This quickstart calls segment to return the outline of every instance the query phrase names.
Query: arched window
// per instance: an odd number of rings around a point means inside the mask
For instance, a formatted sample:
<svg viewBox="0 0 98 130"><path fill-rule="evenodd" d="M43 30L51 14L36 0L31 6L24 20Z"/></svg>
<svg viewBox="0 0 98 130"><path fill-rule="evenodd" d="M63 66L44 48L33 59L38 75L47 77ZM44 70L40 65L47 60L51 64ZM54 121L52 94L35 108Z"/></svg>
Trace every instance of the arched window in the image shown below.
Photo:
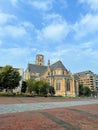
<svg viewBox="0 0 98 130"><path fill-rule="evenodd" d="M48 77L50 74L50 72L48 72Z"/></svg>
<svg viewBox="0 0 98 130"><path fill-rule="evenodd" d="M56 90L60 90L60 81L58 79L56 82Z"/></svg>
<svg viewBox="0 0 98 130"><path fill-rule="evenodd" d="M56 71L54 71L54 75L56 75Z"/></svg>
<svg viewBox="0 0 98 130"><path fill-rule="evenodd" d="M67 80L67 86L66 84L67 88L67 91L70 91L70 80Z"/></svg>
<svg viewBox="0 0 98 130"><path fill-rule="evenodd" d="M62 73L64 76L65 73L63 69Z"/></svg>

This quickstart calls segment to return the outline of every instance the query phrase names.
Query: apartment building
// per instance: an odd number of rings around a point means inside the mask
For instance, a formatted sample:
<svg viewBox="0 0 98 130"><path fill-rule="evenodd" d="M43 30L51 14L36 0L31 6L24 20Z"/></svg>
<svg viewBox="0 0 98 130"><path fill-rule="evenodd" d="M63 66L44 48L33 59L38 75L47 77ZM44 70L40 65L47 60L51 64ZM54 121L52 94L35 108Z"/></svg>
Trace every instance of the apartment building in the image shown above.
<svg viewBox="0 0 98 130"><path fill-rule="evenodd" d="M95 83L96 89L98 92L98 75L95 74Z"/></svg>
<svg viewBox="0 0 98 130"><path fill-rule="evenodd" d="M89 71L85 71L77 73L74 74L75 79L77 79L79 84L83 84L83 86L89 87L91 91L93 91L97 89L98 87L98 76L93 73L92 71L88 70Z"/></svg>

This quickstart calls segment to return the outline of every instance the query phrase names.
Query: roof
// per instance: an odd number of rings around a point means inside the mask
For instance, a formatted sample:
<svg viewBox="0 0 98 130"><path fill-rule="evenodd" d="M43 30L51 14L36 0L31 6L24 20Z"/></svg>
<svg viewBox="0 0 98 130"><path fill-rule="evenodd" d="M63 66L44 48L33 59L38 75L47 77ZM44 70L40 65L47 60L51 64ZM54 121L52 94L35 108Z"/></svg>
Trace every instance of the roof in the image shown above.
<svg viewBox="0 0 98 130"><path fill-rule="evenodd" d="M48 68L48 66L43 66L35 64L28 64L28 69L27 67L28 71L30 71L32 73L39 73L40 75L40 76L44 74ZM51 65L50 68L52 70L60 69L65 70L67 70L64 65L63 65L61 61L57 61L57 62Z"/></svg>
<svg viewBox="0 0 98 130"><path fill-rule="evenodd" d="M36 72L40 73L41 76L47 69L47 66L43 66L35 64L28 64L28 70L32 73Z"/></svg>
<svg viewBox="0 0 98 130"><path fill-rule="evenodd" d="M67 70L60 60L58 61L50 66L50 67L52 70L59 69Z"/></svg>
<svg viewBox="0 0 98 130"><path fill-rule="evenodd" d="M83 76L90 75L90 76L95 74L91 71L89 70L87 71L80 72L73 74L76 76Z"/></svg>

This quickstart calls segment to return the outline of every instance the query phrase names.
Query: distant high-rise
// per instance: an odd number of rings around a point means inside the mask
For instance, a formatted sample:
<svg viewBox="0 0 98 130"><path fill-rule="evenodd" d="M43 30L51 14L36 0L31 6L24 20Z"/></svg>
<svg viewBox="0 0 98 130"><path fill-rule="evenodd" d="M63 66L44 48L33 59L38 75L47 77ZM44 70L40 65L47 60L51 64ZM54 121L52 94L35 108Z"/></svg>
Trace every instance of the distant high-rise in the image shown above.
<svg viewBox="0 0 98 130"><path fill-rule="evenodd" d="M98 76L93 73L92 71L88 70L89 71L85 71L77 73L74 74L74 77L78 79L79 84L83 84L82 85L90 88L92 92L93 91L97 89L98 89Z"/></svg>
<svg viewBox="0 0 98 130"><path fill-rule="evenodd" d="M35 64L43 66L44 64L44 56L40 54L39 53L36 57L36 59Z"/></svg>

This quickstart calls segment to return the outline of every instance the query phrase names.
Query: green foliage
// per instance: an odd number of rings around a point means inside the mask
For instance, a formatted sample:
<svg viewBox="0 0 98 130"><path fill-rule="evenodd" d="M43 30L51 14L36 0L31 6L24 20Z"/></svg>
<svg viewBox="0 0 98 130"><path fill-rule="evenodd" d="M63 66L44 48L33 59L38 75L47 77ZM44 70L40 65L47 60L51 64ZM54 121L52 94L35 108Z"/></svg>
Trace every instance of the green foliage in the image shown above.
<svg viewBox="0 0 98 130"><path fill-rule="evenodd" d="M98 90L94 90L91 92L92 96L97 96L98 92Z"/></svg>
<svg viewBox="0 0 98 130"><path fill-rule="evenodd" d="M35 83L34 90L36 93L40 95L42 86L43 86L43 81L36 81Z"/></svg>
<svg viewBox="0 0 98 130"><path fill-rule="evenodd" d="M91 91L89 87L83 86L82 84L80 85L79 86L79 96L90 96L91 95Z"/></svg>
<svg viewBox="0 0 98 130"><path fill-rule="evenodd" d="M25 93L19 94L13 93L1 92L0 95L0 97L33 97L35 96L29 93Z"/></svg>
<svg viewBox="0 0 98 130"><path fill-rule="evenodd" d="M27 82L26 83L28 88L28 92L30 93L35 90L35 80L33 79L29 79L25 81Z"/></svg>
<svg viewBox="0 0 98 130"><path fill-rule="evenodd" d="M43 80L37 81L33 79L30 79L26 81L27 83L28 88L28 92L31 92L29 93L34 92L38 95L44 95L44 96L48 94L49 92L51 95L55 94L55 91L53 87L49 85L49 83Z"/></svg>
<svg viewBox="0 0 98 130"><path fill-rule="evenodd" d="M83 90L83 95L86 96L90 96L91 95L91 91L89 87L84 87Z"/></svg>
<svg viewBox="0 0 98 130"><path fill-rule="evenodd" d="M47 95L49 92L49 84L47 82L43 81L42 82L40 89L40 93L43 95Z"/></svg>
<svg viewBox="0 0 98 130"><path fill-rule="evenodd" d="M83 95L83 85L81 83L79 86L79 96Z"/></svg>
<svg viewBox="0 0 98 130"><path fill-rule="evenodd" d="M4 67L3 68L0 72L0 86L7 90L8 89L12 90L13 89L19 85L19 82L21 78L19 72L11 66L8 65Z"/></svg>

